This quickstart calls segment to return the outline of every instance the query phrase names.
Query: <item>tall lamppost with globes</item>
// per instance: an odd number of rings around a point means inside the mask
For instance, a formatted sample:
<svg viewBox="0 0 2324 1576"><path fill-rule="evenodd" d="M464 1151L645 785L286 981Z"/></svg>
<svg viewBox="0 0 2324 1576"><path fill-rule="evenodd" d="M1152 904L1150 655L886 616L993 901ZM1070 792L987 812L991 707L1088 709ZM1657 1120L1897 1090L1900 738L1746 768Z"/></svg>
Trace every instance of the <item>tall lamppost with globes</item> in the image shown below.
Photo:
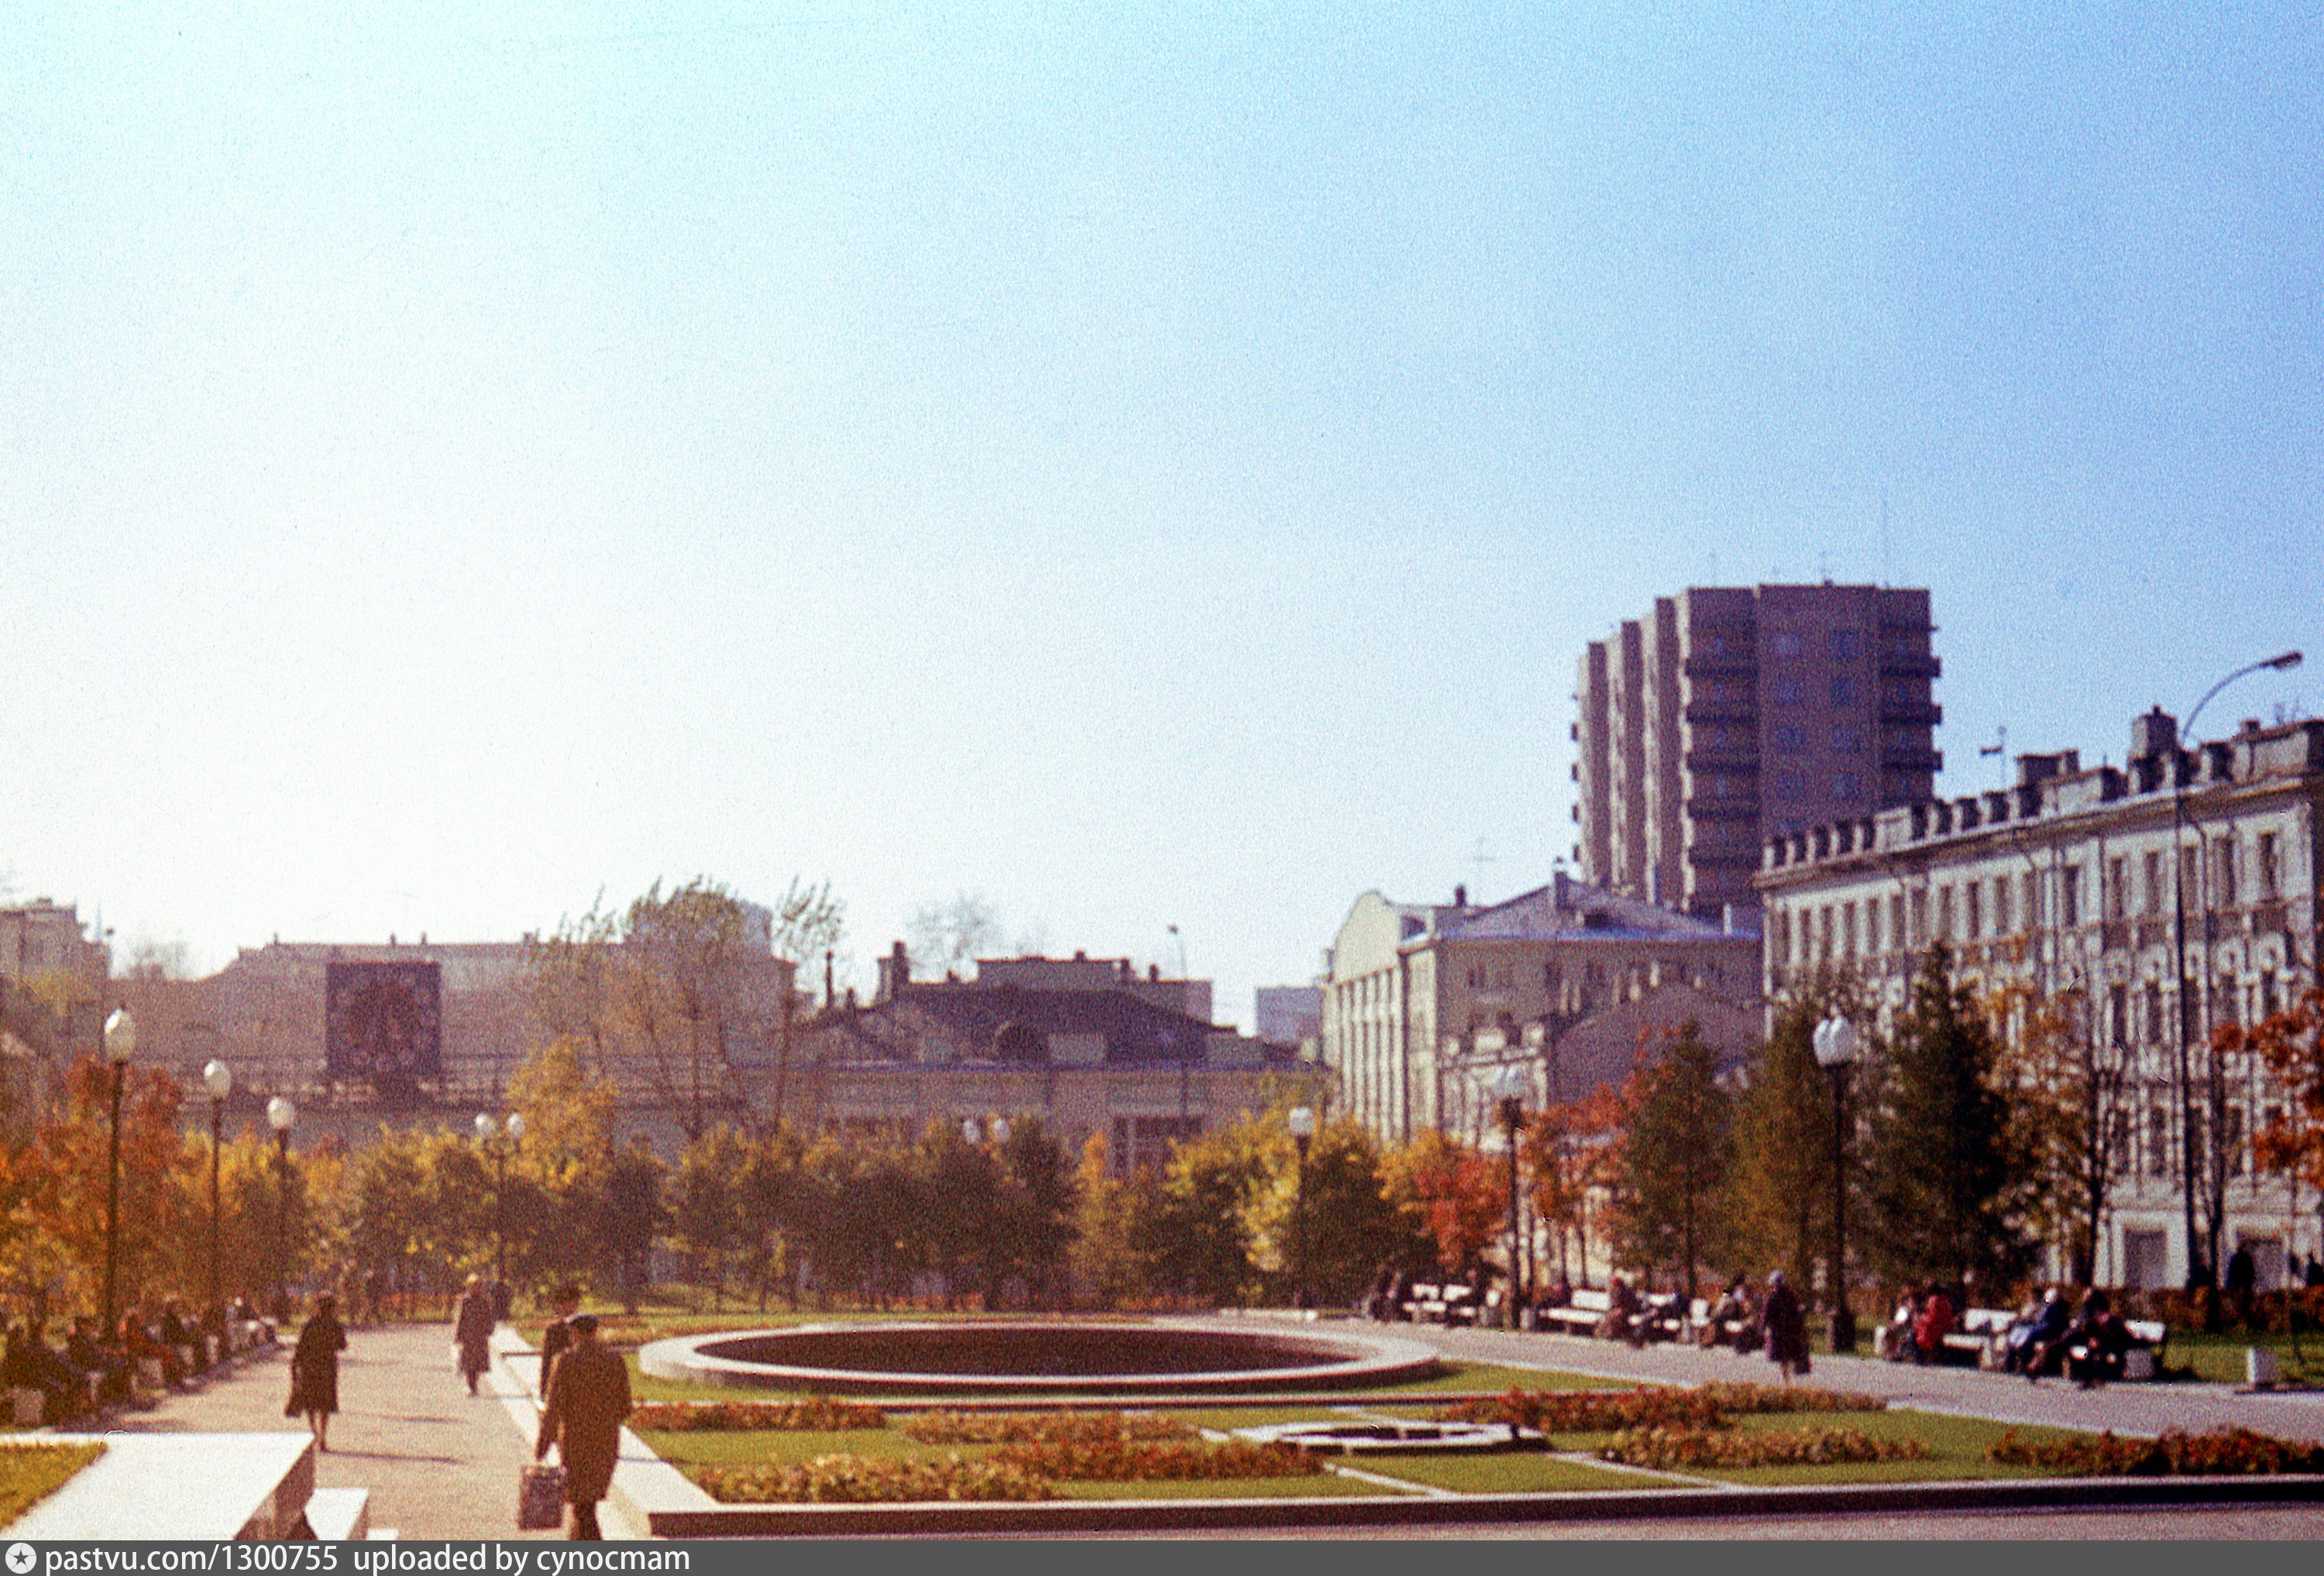
<svg viewBox="0 0 2324 1576"><path fill-rule="evenodd" d="M1491 1087L1506 1140L1508 1169L1509 1249L1508 1254L1509 1297L1506 1312L1507 1325L1513 1330L1520 1326L1519 1308L1526 1305L1527 1287L1523 1261L1519 1194L1519 1139L1525 1125L1525 1097L1531 1084L1526 1069L1516 1062L1504 1064L1494 1078Z"/></svg>
<svg viewBox="0 0 2324 1576"><path fill-rule="evenodd" d="M1304 1104L1293 1108L1286 1113L1286 1125L1295 1145L1296 1160L1295 1184L1294 1246L1295 1276L1294 1305L1304 1310L1314 1302L1308 1283L1307 1235L1305 1224L1305 1193L1308 1156L1316 1128L1316 1114L1313 1107Z"/></svg>
<svg viewBox="0 0 2324 1576"><path fill-rule="evenodd" d="M230 1067L224 1061L213 1058L203 1067L202 1081L211 1101L212 1138L210 1177L210 1245L208 1286L210 1308L222 1308L220 1169L223 1111L234 1083Z"/></svg>
<svg viewBox="0 0 2324 1576"><path fill-rule="evenodd" d="M136 1032L134 1018L125 1008L117 1009L104 1019L100 1037L105 1057L111 1069L106 1243L103 1301L106 1330L111 1333L116 1313L119 1242L120 1147L121 1117L126 1069L135 1052Z"/></svg>
<svg viewBox="0 0 2324 1576"><path fill-rule="evenodd" d="M1858 1057L1861 1041L1853 1025L1835 1011L1817 1024L1812 1039L1815 1060L1831 1074L1833 1098L1833 1238L1831 1280L1833 1303L1831 1329L1831 1346L1834 1352L1853 1352L1857 1338L1855 1317L1849 1303L1845 1234L1848 1155L1845 1118L1845 1086L1849 1069Z"/></svg>
<svg viewBox="0 0 2324 1576"><path fill-rule="evenodd" d="M2200 1142L2191 1081L2190 1050L2195 1033L2195 989L2187 961L2187 873L2185 804L2188 772L2180 767L2180 760L2193 747L2195 721L2207 703L2233 681L2263 670L2286 671L2302 664L2302 652L2295 649L2237 668L2218 680L2199 699L2180 728L2172 761L2174 954L2177 961L2176 1073L2181 1105L2182 1190L2189 1289L2217 1276L2216 1241L2198 1258L2196 1214L2196 1167L2205 1147ZM2210 910L2205 906L2205 969L2210 970ZM2210 1092L2216 1106L2218 1062L2213 1058Z"/></svg>
<svg viewBox="0 0 2324 1576"><path fill-rule="evenodd" d="M506 1231L505 1191L508 1150L521 1140L525 1127L521 1112L512 1112L503 1123L488 1113L478 1113L474 1120L474 1129L479 1141L494 1159L495 1276L493 1294L496 1304L504 1293Z"/></svg>
<svg viewBox="0 0 2324 1576"><path fill-rule="evenodd" d="M289 1234L290 1175L288 1156L291 1130L297 1118L297 1107L289 1097L278 1094L268 1101L266 1119L276 1138L279 1197L274 1312L279 1322L288 1320Z"/></svg>

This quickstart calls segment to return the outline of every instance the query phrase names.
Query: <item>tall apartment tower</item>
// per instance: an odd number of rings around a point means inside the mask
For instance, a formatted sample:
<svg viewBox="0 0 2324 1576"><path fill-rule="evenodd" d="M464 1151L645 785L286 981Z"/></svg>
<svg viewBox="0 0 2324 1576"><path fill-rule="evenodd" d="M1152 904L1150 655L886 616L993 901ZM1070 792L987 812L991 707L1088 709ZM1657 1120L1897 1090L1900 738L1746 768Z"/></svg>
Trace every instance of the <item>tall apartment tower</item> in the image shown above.
<svg viewBox="0 0 2324 1576"><path fill-rule="evenodd" d="M1689 588L1587 648L1577 668L1575 862L1584 880L1705 917L1756 900L1751 882L1765 839L1821 823L1869 816L1877 809L1931 798L1941 759L1932 737L1942 713L1931 696L1937 675L1928 590L1824 585Z"/></svg>

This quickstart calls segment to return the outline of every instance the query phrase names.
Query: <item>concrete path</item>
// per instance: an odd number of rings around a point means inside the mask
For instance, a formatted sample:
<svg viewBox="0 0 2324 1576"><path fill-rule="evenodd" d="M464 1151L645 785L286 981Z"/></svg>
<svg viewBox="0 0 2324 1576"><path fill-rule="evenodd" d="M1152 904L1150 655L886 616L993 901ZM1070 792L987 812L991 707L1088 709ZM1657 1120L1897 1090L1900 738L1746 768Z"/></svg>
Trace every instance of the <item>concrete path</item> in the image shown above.
<svg viewBox="0 0 2324 1576"><path fill-rule="evenodd" d="M369 1523L378 1533L419 1539L555 1539L561 1531L520 1532L514 1516L520 1469L530 1461L538 1409L524 1382L537 1370L537 1359L497 1361L483 1380L484 1394L470 1397L451 1357L449 1323L352 1330L340 1365L340 1413L331 1421L328 1450L314 1456L317 1488L361 1488L370 1491ZM287 1341L271 1353L254 1353L183 1394L166 1396L152 1411L117 1413L107 1427L122 1433L303 1433L304 1422L282 1416L289 1387ZM609 1505L600 1516L607 1537L633 1535ZM521 1340L505 1325L495 1338L496 1358L520 1349Z"/></svg>
<svg viewBox="0 0 2324 1576"><path fill-rule="evenodd" d="M2283 1439L2324 1442L2324 1390L2253 1393L2213 1383L2112 1384L2084 1391L2061 1379L2045 1378L2036 1387L2017 1377L1953 1368L1922 1368L1861 1357L1818 1357L1805 1384L1886 1396L1895 1405L2019 1424L2035 1424L2151 1436L2174 1426L2191 1432L2237 1425ZM1443 1329L1436 1326L1356 1323L1347 1327L1426 1341L1448 1355L1472 1360L1588 1373L1615 1379L1701 1383L1717 1380L1780 1381L1775 1367L1762 1356L1660 1344L1636 1350L1623 1344L1564 1334Z"/></svg>

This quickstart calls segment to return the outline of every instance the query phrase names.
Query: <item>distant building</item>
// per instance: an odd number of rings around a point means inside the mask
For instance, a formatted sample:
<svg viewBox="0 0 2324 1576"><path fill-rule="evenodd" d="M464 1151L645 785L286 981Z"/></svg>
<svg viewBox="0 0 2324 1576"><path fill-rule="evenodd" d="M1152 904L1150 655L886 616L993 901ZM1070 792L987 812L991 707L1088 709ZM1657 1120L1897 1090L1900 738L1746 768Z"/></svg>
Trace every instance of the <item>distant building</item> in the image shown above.
<svg viewBox="0 0 2324 1576"><path fill-rule="evenodd" d="M1254 1035L1268 1044L1305 1046L1320 1036L1322 1014L1322 991L1318 986L1256 987L1254 1000Z"/></svg>
<svg viewBox="0 0 2324 1576"><path fill-rule="evenodd" d="M1335 1081L1338 1110L1355 1115L1385 1141L1402 1143L1430 1127L1476 1138L1489 1130L1489 1084L1507 1064L1526 1067L1535 1100L1571 1101L1628 1074L1641 1045L1692 1019L1723 1062L1735 1062L1759 1036L1757 933L1739 924L1732 929L1575 881L1560 872L1550 884L1493 907L1471 907L1459 888L1451 905L1397 904L1372 891L1357 899L1323 959L1321 1056Z"/></svg>
<svg viewBox="0 0 2324 1576"><path fill-rule="evenodd" d="M2020 755L2015 787L1954 799L1921 802L1771 837L1757 882L1766 908L1766 995L1775 1001L1827 970L1856 976L1886 1027L1903 1010L1920 956L1933 941L1951 947L1958 978L1989 993L2009 988L2061 1005L2093 1052L2119 1069L2123 1083L2109 1116L2121 1166L2095 1269L2104 1283L2147 1289L2184 1284L2190 1262L2186 1218L2187 1111L2194 1109L2198 1179L2222 1156L2227 1177L2220 1257L2249 1246L2264 1285L2280 1284L2289 1250L2324 1252L2324 1229L2311 1195L2253 1166L2249 1133L2285 1109L2285 1095L2260 1065L2224 1057L2213 1085L2207 1046L2216 1026L2253 1021L2286 1005L2317 981L2319 807L2324 806L2324 722L2245 725L2230 740L2182 750L2172 717L2157 710L2135 720L2126 765L2082 769L2077 751ZM2196 1263L2208 1249L2208 1187L2199 1187ZM2183 968L2190 1009L2183 1039L2180 1009ZM2020 1013L2000 1025L2013 1037L2024 1028ZM2216 1150L2202 1136L2217 1129L2227 1141Z"/></svg>
<svg viewBox="0 0 2324 1576"><path fill-rule="evenodd" d="M1585 881L1708 918L1756 899L1752 880L1764 839L1834 818L1929 798L1941 760L1932 738L1941 714L1931 693L1941 666L1932 653L1929 592L1830 584L1687 589L1585 650L1577 668L1575 860Z"/></svg>
<svg viewBox="0 0 2324 1576"><path fill-rule="evenodd" d="M837 1002L798 1025L786 1114L808 1129L915 1136L928 1123L1036 1117L1072 1152L1102 1136L1114 1173L1167 1162L1170 1146L1264 1109L1272 1094L1297 1090L1307 1074L1293 1053L1215 1026L1179 1003L1208 1003L1210 983L1140 976L1126 960L980 959L975 980L915 981L900 942L881 963L879 988L872 1003Z"/></svg>

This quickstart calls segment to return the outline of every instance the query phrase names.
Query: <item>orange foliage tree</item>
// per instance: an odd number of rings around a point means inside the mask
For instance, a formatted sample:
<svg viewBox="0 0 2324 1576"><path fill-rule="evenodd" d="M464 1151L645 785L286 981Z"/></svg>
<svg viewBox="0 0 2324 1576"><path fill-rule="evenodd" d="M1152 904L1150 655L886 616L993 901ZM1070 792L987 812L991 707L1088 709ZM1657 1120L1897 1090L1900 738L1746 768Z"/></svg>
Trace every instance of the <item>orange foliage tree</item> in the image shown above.
<svg viewBox="0 0 2324 1576"><path fill-rule="evenodd" d="M19 1229L11 1243L11 1280L32 1296L60 1293L72 1303L95 1310L101 1298L106 1263L112 1068L92 1057L82 1058L70 1071L64 1111L38 1123L32 1146L12 1158ZM208 1222L194 1208L197 1155L175 1123L183 1092L163 1070L132 1065L124 1071L121 1112L117 1305L125 1308L151 1295L179 1291L189 1285L187 1258Z"/></svg>
<svg viewBox="0 0 2324 1576"><path fill-rule="evenodd" d="M2311 988L2289 1008L2250 1026L2227 1025L2216 1032L2215 1048L2224 1053L2255 1053L2266 1064L2288 1097L2288 1109L2255 1136L2255 1156L2264 1167L2290 1174L2324 1191L2324 988Z"/></svg>
<svg viewBox="0 0 2324 1576"><path fill-rule="evenodd" d="M1448 1274L1463 1274L1481 1263L1484 1248L1498 1240L1507 1220L1508 1176L1504 1164L1438 1130L1428 1129L1387 1158L1387 1194L1420 1231L1434 1243L1439 1267Z"/></svg>

